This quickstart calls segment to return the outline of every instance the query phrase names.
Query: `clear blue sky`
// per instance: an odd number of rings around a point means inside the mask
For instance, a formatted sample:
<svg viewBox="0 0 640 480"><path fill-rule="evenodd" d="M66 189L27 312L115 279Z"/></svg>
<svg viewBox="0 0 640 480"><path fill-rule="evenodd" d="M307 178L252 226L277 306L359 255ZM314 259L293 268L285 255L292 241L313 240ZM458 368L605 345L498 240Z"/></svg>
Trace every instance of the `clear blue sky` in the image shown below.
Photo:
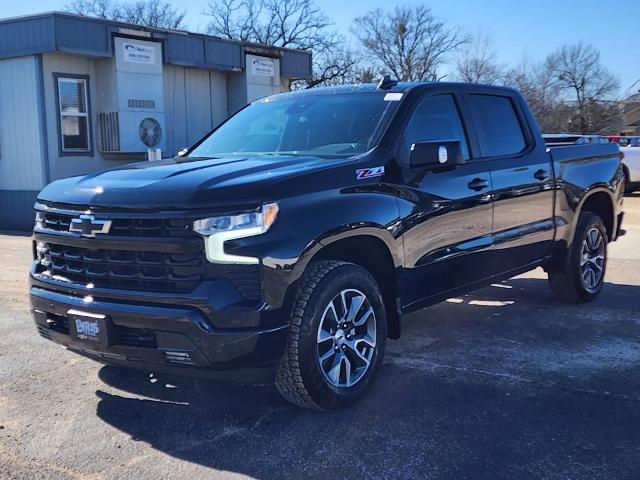
<svg viewBox="0 0 640 480"><path fill-rule="evenodd" d="M382 0L317 0L318 4L335 23L336 27L348 33L353 18L375 7L385 8L402 3L416 4L421 3L429 5L436 15L471 32L481 29L491 34L500 62L517 64L525 54L534 59L541 58L563 44L581 41L593 44L601 51L603 63L619 77L622 92L630 87L640 76L640 3L636 0L618 0L614 2L594 0L434 0L429 2ZM15 1L5 0L0 14L4 17L62 9L68 0L25 0ZM188 11L188 22L191 30L202 29L208 20L201 14L208 0L182 0L175 3Z"/></svg>

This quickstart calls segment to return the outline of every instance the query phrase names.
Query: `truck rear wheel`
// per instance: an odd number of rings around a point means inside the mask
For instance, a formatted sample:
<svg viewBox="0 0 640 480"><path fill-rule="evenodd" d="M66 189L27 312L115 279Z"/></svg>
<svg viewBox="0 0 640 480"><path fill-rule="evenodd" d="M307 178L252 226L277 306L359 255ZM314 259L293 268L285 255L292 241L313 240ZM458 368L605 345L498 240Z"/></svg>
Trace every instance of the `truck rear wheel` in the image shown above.
<svg viewBox="0 0 640 480"><path fill-rule="evenodd" d="M603 287L606 268L608 238L606 229L600 217L592 212L585 212L580 215L573 242L569 249L563 271L549 274L549 283L552 290L559 299L576 303L591 301L599 294Z"/></svg>
<svg viewBox="0 0 640 480"><path fill-rule="evenodd" d="M363 395L372 382L383 358L387 333L385 311L380 291L373 277L364 269L354 264L338 261L318 261L310 264L301 279L296 291L291 310L289 335L286 352L281 360L276 380L276 387L285 399L302 407L319 410L326 410L340 407L355 401Z"/></svg>

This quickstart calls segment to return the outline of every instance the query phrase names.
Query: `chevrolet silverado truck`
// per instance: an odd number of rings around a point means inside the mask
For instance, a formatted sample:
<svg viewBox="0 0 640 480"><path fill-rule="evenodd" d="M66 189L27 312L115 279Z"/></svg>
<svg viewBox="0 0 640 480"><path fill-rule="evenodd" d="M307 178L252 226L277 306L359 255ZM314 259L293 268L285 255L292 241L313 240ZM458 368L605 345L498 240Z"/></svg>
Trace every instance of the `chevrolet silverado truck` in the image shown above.
<svg viewBox="0 0 640 480"><path fill-rule="evenodd" d="M550 287L563 300L588 303L603 290L608 244L622 235L624 176L617 144L547 147L523 96L510 88L450 83L400 83L387 78L376 84L320 88L275 95L251 103L176 158L136 164L53 182L40 192L35 207L30 293L33 316L41 336L102 363L151 371L260 383L273 382L284 398L302 407L325 410L353 402L367 391L382 363L387 339L398 339L404 314L541 266L548 272Z"/></svg>

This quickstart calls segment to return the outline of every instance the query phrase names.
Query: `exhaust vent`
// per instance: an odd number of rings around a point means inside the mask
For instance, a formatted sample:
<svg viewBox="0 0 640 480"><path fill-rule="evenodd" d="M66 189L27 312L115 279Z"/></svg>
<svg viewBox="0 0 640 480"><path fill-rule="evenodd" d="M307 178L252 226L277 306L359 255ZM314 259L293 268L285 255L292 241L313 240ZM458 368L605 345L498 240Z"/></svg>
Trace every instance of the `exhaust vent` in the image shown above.
<svg viewBox="0 0 640 480"><path fill-rule="evenodd" d="M156 107L156 103L154 100L134 99L128 99L128 107L130 108L145 109L155 109Z"/></svg>

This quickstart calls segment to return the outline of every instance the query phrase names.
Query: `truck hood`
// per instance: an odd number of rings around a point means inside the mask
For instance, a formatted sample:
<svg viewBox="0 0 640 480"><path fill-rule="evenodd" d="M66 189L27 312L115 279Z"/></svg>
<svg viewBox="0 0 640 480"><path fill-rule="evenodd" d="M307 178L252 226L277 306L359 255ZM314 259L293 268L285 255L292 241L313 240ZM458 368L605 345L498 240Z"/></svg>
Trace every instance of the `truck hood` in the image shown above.
<svg viewBox="0 0 640 480"><path fill-rule="evenodd" d="M253 156L209 159L172 159L155 162L142 162L110 170L55 181L44 188L38 196L39 201L104 208L147 209L187 209L242 205L260 202L271 199L267 191L268 185L277 180L329 167L341 161L314 157L278 156Z"/></svg>

